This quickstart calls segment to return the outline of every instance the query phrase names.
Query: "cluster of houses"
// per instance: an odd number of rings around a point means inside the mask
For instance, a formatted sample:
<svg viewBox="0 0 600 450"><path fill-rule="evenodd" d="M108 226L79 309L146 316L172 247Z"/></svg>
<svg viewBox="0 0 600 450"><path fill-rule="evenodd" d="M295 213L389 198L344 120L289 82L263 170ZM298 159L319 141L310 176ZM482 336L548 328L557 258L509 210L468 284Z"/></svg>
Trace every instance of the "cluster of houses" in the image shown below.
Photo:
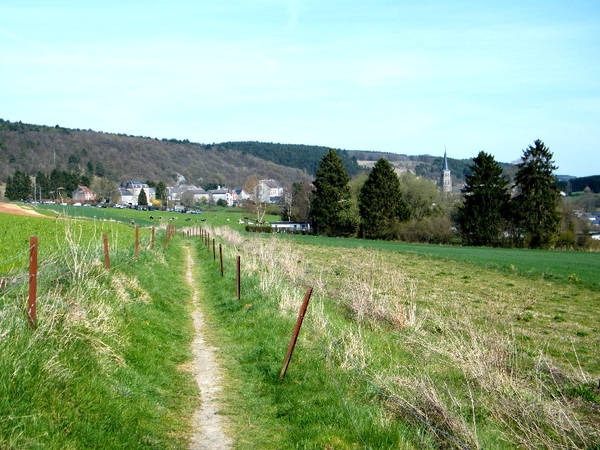
<svg viewBox="0 0 600 450"><path fill-rule="evenodd" d="M590 234L593 239L600 240L600 212L592 213L588 213L581 211L575 211L575 215L581 219L585 219L589 220L590 228L591 229Z"/></svg>
<svg viewBox="0 0 600 450"><path fill-rule="evenodd" d="M260 202L278 204L284 196L284 189L276 180L260 180L253 195L242 189L230 189L220 186L209 191L193 185L181 185L174 187L167 187L166 200L169 205L177 206L182 203L182 199L185 195L190 196L193 203L198 204L204 203L215 204L221 200L229 206L241 205L254 195ZM149 205L156 196L155 189L140 181L128 181L121 184L113 197L116 204L128 207L137 207L141 191L144 190ZM86 186L78 186L72 193L72 201L83 202L92 202L96 200L93 192Z"/></svg>

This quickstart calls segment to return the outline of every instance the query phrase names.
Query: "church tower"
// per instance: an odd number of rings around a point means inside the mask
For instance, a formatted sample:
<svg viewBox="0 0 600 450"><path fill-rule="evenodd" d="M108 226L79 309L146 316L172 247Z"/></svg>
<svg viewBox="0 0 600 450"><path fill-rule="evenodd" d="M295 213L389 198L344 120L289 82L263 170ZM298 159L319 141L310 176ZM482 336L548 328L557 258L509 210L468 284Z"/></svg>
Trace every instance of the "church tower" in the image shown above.
<svg viewBox="0 0 600 450"><path fill-rule="evenodd" d="M445 148L444 158L443 169L441 174L440 183L441 190L443 194L452 193L452 186L451 173L448 167L447 155L446 154L446 150Z"/></svg>

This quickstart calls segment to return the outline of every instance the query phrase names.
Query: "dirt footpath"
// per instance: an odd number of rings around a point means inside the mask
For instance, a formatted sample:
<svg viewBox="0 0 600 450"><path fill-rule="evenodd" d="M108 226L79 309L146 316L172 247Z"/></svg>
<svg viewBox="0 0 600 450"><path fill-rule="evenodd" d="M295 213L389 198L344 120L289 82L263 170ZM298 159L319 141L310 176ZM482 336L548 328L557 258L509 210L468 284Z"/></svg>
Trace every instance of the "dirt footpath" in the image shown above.
<svg viewBox="0 0 600 450"><path fill-rule="evenodd" d="M0 213L7 213L11 214L22 215L42 217L48 217L30 209L16 204L0 202Z"/></svg>
<svg viewBox="0 0 600 450"><path fill-rule="evenodd" d="M208 346L204 337L204 318L199 303L199 289L193 277L194 262L190 248L187 247L187 281L192 289L195 308L192 314L195 328L195 338L193 343L194 365L195 377L199 387L201 396L201 404L199 409L195 412L193 420L194 432L190 445L190 449L208 449L213 450L228 449L232 447L233 441L227 436L225 431L227 427L226 418L218 414L217 396L221 388L219 370L215 357L216 348Z"/></svg>

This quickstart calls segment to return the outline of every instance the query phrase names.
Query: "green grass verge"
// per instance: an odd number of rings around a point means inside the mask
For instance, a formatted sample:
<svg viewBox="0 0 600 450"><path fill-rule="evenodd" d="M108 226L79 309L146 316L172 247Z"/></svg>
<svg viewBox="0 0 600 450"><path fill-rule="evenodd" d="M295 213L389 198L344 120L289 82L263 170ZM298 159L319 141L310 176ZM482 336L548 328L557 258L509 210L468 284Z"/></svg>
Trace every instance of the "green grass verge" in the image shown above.
<svg viewBox="0 0 600 450"><path fill-rule="evenodd" d="M99 257L103 255L102 238L103 234L107 234L111 259L117 264L119 255L130 256L135 249L135 227L121 223L112 222L83 220L63 217L57 218L30 217L0 213L0 277L12 271L28 271L30 236L38 236L38 259L41 265L60 254L93 253L92 257ZM139 245L141 249L148 248L151 243L151 228L139 228ZM164 240L164 231L160 237L158 232L155 238Z"/></svg>
<svg viewBox="0 0 600 450"><path fill-rule="evenodd" d="M196 248L200 259L199 271L203 286L205 312L212 326L210 333L212 341L217 344L228 382L225 391L226 405L223 410L235 423L236 448L280 449L285 448L355 448L362 439L378 443L378 448L397 448L397 444L419 433L407 425L399 424L394 428L378 425L385 422L385 412L373 402L376 392L356 382L355 376L339 370L337 363L332 363L330 372L328 360L337 358L307 322L304 327L287 374L282 381L279 376L296 319L294 315L280 313L277 298L263 295L258 287L259 279L243 278L241 301L236 298L234 260L226 260L225 276L221 278L219 266L200 242ZM296 291L301 302L305 292ZM345 391L341 396L338 389Z"/></svg>
<svg viewBox="0 0 600 450"><path fill-rule="evenodd" d="M43 284L38 291L37 327L33 330L28 327L23 303L26 298L26 286L0 292L0 360L2 364L0 377L0 448L86 448L187 448L190 435L190 419L198 400L197 387L188 367L191 356L189 345L194 334L190 318L190 293L184 280L185 268L181 247L172 244L166 252L144 250L136 262L131 253L120 255L119 262L108 273L99 261L82 252L75 255L79 269ZM74 266L71 262L58 258L55 265Z"/></svg>

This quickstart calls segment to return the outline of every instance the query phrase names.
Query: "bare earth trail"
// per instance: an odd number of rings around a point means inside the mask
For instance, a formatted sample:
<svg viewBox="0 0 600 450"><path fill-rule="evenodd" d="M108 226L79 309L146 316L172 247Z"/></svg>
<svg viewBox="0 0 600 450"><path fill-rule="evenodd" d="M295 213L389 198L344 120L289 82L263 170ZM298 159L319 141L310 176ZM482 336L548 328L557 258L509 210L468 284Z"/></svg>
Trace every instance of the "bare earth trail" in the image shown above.
<svg viewBox="0 0 600 450"><path fill-rule="evenodd" d="M195 377L200 390L201 400L201 405L194 415L193 420L193 434L189 448L194 450L199 449L216 450L232 448L233 442L226 434L227 423L225 418L218 414L219 406L217 402L217 397L221 387L220 370L215 358L216 348L207 345L204 335L204 317L199 304L200 292L193 275L194 262L190 248L187 247L187 271L186 275L187 281L193 292L193 302L195 306L192 316L195 328L195 337L193 343L194 360L193 364Z"/></svg>

